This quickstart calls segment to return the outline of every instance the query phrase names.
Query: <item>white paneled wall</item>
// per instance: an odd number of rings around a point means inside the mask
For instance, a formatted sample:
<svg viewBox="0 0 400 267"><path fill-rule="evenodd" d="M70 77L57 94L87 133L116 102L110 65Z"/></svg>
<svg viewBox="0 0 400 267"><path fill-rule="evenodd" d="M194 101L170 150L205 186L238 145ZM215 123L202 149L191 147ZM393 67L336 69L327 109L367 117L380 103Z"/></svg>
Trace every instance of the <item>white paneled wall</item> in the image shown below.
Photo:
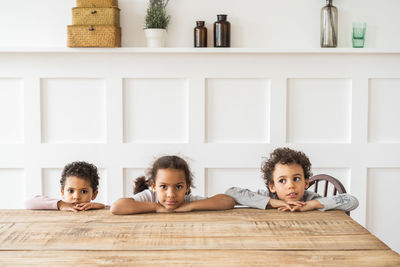
<svg viewBox="0 0 400 267"><path fill-rule="evenodd" d="M41 84L41 101L42 143L106 143L106 128L105 83L104 79L63 78L53 78L51 79L42 79Z"/></svg>
<svg viewBox="0 0 400 267"><path fill-rule="evenodd" d="M262 180L260 170L257 168L210 168L206 170L205 182L206 186L206 195L211 196L225 191L227 188L235 186L237 187L248 188L255 191L259 189L264 189L265 185Z"/></svg>
<svg viewBox="0 0 400 267"><path fill-rule="evenodd" d="M256 190L264 187L259 170L262 162L275 147L287 146L304 151L312 161L314 174L327 173L339 178L348 190L360 200L360 207L350 215L399 252L399 238L395 236L400 217L396 204L396 191L400 186L400 109L398 103L400 96L400 56L398 52L323 50L303 52L290 51L210 50L180 49L152 50L59 50L51 51L0 53L0 190L1 196L0 208L22 208L24 198L39 194L60 198L59 179L63 166L71 161L84 160L97 165L101 172L100 193L97 200L109 204L120 197L132 195L134 179L142 174L157 155L178 154L188 160L195 175L195 194L210 196L224 191L231 186L241 186Z"/></svg>
<svg viewBox="0 0 400 267"><path fill-rule="evenodd" d="M398 236L398 228L400 221L398 217L399 213L395 206L397 206L390 203L397 203L398 199L398 190L400 175L400 168L370 168L368 171L368 176L367 180L368 186L367 215L367 227L373 234L377 236L389 246L399 253L400 249L400 240Z"/></svg>
<svg viewBox="0 0 400 267"><path fill-rule="evenodd" d="M23 143L23 121L24 117L23 86L22 80L17 78L4 78L0 80L0 125L7 130L0 131L0 143L5 144L12 144Z"/></svg>
<svg viewBox="0 0 400 267"><path fill-rule="evenodd" d="M267 143L269 140L269 131L270 85L268 80L262 79L240 79L232 77L223 79L207 79L206 84L206 142L211 143Z"/></svg>
<svg viewBox="0 0 400 267"><path fill-rule="evenodd" d="M124 143L187 143L188 139L188 82L184 79L156 79L124 79ZM148 112L155 108L158 112Z"/></svg>
<svg viewBox="0 0 400 267"><path fill-rule="evenodd" d="M399 120L400 108L398 96L400 89L400 79L369 79L369 110L370 114L369 119L369 134L368 138L370 143L400 143L400 133Z"/></svg>
<svg viewBox="0 0 400 267"><path fill-rule="evenodd" d="M22 207L26 195L26 191L25 174L23 169L0 168L0 191L2 202L2 208L16 209Z"/></svg>
<svg viewBox="0 0 400 267"><path fill-rule="evenodd" d="M351 111L351 92L352 88L350 79L328 79L313 78L309 79L288 79L288 97L287 108L288 112L287 123L287 142L292 143L350 143Z"/></svg>

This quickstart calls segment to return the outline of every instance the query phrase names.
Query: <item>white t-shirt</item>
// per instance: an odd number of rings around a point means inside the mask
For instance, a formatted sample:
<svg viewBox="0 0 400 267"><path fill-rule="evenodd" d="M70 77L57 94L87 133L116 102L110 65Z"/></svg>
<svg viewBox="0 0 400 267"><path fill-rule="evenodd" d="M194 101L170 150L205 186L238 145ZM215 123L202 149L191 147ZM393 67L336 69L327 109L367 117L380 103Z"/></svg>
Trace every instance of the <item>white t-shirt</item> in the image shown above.
<svg viewBox="0 0 400 267"><path fill-rule="evenodd" d="M144 202L153 202L157 203L158 201L155 192L149 189L147 189L143 191L136 194L132 197L135 201ZM184 202L185 203L192 202L200 200L205 199L205 197L197 196L195 196L191 194L187 195L185 195Z"/></svg>

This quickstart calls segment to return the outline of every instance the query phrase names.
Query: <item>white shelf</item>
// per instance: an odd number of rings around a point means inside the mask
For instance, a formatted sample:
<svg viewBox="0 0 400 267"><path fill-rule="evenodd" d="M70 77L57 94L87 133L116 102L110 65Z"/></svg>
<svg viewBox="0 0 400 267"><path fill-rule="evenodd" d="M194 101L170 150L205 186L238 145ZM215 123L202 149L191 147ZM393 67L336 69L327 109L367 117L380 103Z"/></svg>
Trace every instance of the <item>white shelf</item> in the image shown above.
<svg viewBox="0 0 400 267"><path fill-rule="evenodd" d="M282 49L260 48L212 48L214 47L200 48L175 47L159 48L133 47L111 48L79 48L57 47L25 47L1 48L0 46L0 54L9 53L113 53L117 54L120 53L167 54L400 54L400 49L386 49L364 48L325 48L303 49Z"/></svg>

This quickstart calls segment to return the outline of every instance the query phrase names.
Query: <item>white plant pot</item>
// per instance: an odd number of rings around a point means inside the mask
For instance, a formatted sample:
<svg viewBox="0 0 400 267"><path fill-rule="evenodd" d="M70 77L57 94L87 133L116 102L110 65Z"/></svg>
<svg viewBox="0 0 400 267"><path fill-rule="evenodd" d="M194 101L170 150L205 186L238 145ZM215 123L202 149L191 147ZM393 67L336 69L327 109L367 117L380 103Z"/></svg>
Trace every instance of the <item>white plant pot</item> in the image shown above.
<svg viewBox="0 0 400 267"><path fill-rule="evenodd" d="M153 28L149 29L144 29L145 34L147 42L147 47L153 47L151 48L158 47L165 47L166 33L166 29L160 29Z"/></svg>

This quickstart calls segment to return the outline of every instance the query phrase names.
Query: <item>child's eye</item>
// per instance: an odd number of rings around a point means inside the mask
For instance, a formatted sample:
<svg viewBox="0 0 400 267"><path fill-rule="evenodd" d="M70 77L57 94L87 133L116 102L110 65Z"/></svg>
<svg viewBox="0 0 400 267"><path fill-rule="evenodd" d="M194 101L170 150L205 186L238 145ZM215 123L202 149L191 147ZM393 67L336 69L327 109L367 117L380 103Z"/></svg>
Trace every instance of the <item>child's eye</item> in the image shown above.
<svg viewBox="0 0 400 267"><path fill-rule="evenodd" d="M302 179L300 177L296 177L292 180L296 181L300 181Z"/></svg>
<svg viewBox="0 0 400 267"><path fill-rule="evenodd" d="M88 190L84 189L80 192L82 192L82 194L87 194L88 192Z"/></svg>
<svg viewBox="0 0 400 267"><path fill-rule="evenodd" d="M279 183L285 183L286 181L286 179L281 179L280 178Z"/></svg>
<svg viewBox="0 0 400 267"><path fill-rule="evenodd" d="M181 185L177 185L176 188L178 189L182 189L184 187Z"/></svg>
<svg viewBox="0 0 400 267"><path fill-rule="evenodd" d="M165 185L160 185L160 188L165 189L168 187Z"/></svg>
<svg viewBox="0 0 400 267"><path fill-rule="evenodd" d="M70 192L71 194L75 191L73 189L69 189L67 190L69 194Z"/></svg>

